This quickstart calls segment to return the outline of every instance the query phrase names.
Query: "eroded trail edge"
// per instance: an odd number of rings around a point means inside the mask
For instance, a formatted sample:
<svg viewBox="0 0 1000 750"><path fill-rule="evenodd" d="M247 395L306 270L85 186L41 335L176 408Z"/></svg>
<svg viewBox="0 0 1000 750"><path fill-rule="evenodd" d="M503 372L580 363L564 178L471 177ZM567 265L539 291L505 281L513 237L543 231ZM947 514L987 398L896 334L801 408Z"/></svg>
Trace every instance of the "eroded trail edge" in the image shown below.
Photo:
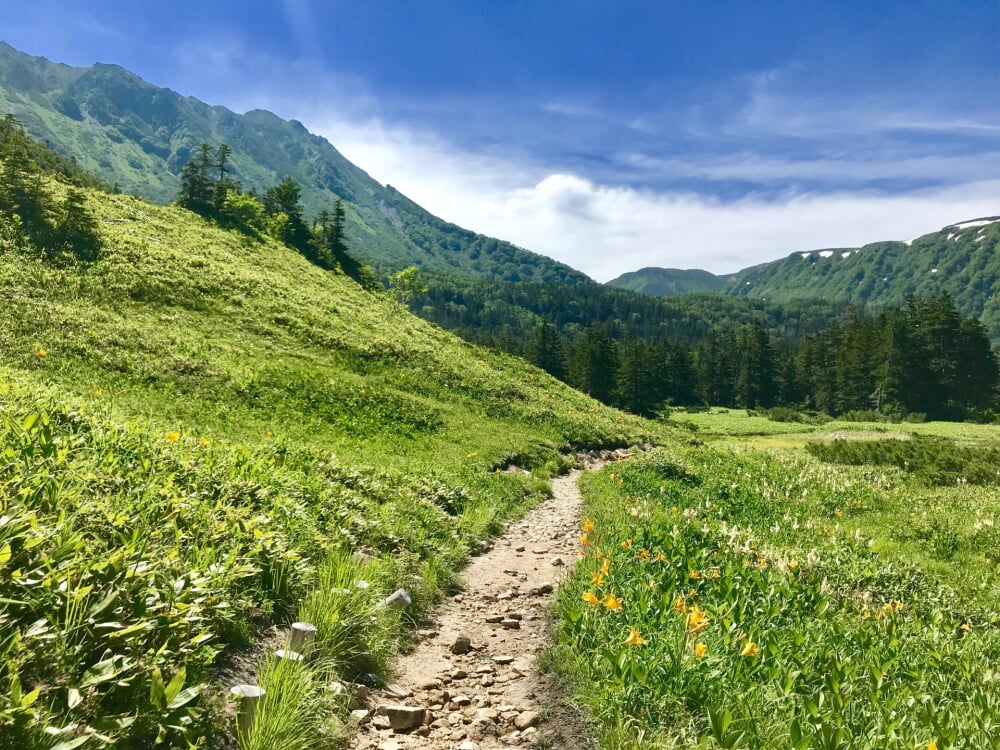
<svg viewBox="0 0 1000 750"><path fill-rule="evenodd" d="M577 715L565 706L556 684L537 670L537 657L550 641L554 625L549 614L558 584L573 566L578 550L582 500L576 484L582 470L576 470L552 482L552 497L507 529L488 552L474 559L463 572L464 591L449 599L432 615L433 628L424 631L414 650L396 661L396 683L370 695L369 711L355 714L362 724L350 746L358 750L420 748L467 750L507 747L583 748L586 744Z"/></svg>

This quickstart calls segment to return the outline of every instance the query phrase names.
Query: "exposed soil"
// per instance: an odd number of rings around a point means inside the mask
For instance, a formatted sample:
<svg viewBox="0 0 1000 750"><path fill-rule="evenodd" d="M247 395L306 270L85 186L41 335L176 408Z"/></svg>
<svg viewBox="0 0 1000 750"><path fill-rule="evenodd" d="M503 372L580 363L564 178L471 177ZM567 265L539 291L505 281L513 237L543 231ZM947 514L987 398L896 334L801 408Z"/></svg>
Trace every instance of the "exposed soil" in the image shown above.
<svg viewBox="0 0 1000 750"><path fill-rule="evenodd" d="M396 683L369 695L367 713L355 713L361 725L350 747L358 750L428 748L435 750L475 750L506 747L542 747L579 750L594 746L585 733L582 721L552 677L538 672L537 657L550 641L553 626L550 611L560 579L572 568L577 554L582 502L576 483L580 470L553 481L553 497L508 528L488 552L474 559L463 573L464 591L450 598L432 616L432 629L420 631L422 637L413 651L400 657L396 664Z"/></svg>

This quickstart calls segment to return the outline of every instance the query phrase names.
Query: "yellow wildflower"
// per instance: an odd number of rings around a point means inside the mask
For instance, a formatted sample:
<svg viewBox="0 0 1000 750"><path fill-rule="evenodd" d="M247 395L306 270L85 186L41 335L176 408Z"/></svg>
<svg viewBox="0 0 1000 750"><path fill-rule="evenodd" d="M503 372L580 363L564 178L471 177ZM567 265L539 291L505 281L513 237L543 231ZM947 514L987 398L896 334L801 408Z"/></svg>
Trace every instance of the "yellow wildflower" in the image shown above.
<svg viewBox="0 0 1000 750"><path fill-rule="evenodd" d="M927 748L927 750L938 750L938 746L936 742L932 740L932 741L928 743Z"/></svg>
<svg viewBox="0 0 1000 750"><path fill-rule="evenodd" d="M711 576L712 578L717 579L721 577L721 572L720 567L716 566L712 566L710 570Z"/></svg>
<svg viewBox="0 0 1000 750"><path fill-rule="evenodd" d="M753 657L759 655L760 651L759 646L749 639L744 645L740 652L740 656L745 657Z"/></svg>
<svg viewBox="0 0 1000 750"><path fill-rule="evenodd" d="M586 518L582 523L582 531L586 533L590 533L595 530L595 526L592 520Z"/></svg>
<svg viewBox="0 0 1000 750"><path fill-rule="evenodd" d="M199 446L202 447L206 447L209 443L208 439L206 438L202 438L199 442Z"/></svg>
<svg viewBox="0 0 1000 750"><path fill-rule="evenodd" d="M657 562L665 562L667 558L666 557L662 551L658 551L655 560Z"/></svg>
<svg viewBox="0 0 1000 750"><path fill-rule="evenodd" d="M651 555L649 551L645 549L641 549L637 555L638 559L642 561L647 562L651 559Z"/></svg>
<svg viewBox="0 0 1000 750"><path fill-rule="evenodd" d="M165 436L168 442L175 442L179 441L181 437L181 433L177 431L168 431Z"/></svg>
<svg viewBox="0 0 1000 750"><path fill-rule="evenodd" d="M585 533L581 535L580 540L581 544L585 546L590 546L589 534Z"/></svg>
<svg viewBox="0 0 1000 750"><path fill-rule="evenodd" d="M685 600L682 596L678 596L674 599L672 609L678 612L684 612L686 609L686 605Z"/></svg>
<svg viewBox="0 0 1000 750"><path fill-rule="evenodd" d="M612 594L608 594L604 599L602 603L604 607L612 611L621 611L623 599Z"/></svg>
<svg viewBox="0 0 1000 750"><path fill-rule="evenodd" d="M602 564L600 572L604 575L608 575L610 570L610 564L611 562L609 557L603 557Z"/></svg>
<svg viewBox="0 0 1000 750"><path fill-rule="evenodd" d="M47 353L45 349L41 347L39 347L36 352L37 356L40 357L44 357L48 354Z"/></svg>
<svg viewBox="0 0 1000 750"><path fill-rule="evenodd" d="M707 645L701 642L697 642L694 646L694 656L699 659L703 657L707 651Z"/></svg>
<svg viewBox="0 0 1000 750"><path fill-rule="evenodd" d="M689 578L692 579L697 579L701 577L700 571L693 569L689 571Z"/></svg>
<svg viewBox="0 0 1000 750"><path fill-rule="evenodd" d="M694 635L706 629L709 623L709 619L702 609L697 605L693 605L688 612L686 619L686 626Z"/></svg>
<svg viewBox="0 0 1000 750"><path fill-rule="evenodd" d="M793 571L797 569L798 565L797 561L793 560L790 560L788 564L789 569L793 570Z"/></svg>
<svg viewBox="0 0 1000 750"><path fill-rule="evenodd" d="M629 633L628 638L624 641L624 645L638 646L644 644L645 640L633 626L629 626Z"/></svg>
<svg viewBox="0 0 1000 750"><path fill-rule="evenodd" d="M601 602L600 600L592 590L587 590L582 596L582 600L589 604L593 606L599 606Z"/></svg>
<svg viewBox="0 0 1000 750"><path fill-rule="evenodd" d="M633 540L632 539L628 539L624 541L623 541L621 545L623 549L628 550L632 548L633 544Z"/></svg>
<svg viewBox="0 0 1000 750"><path fill-rule="evenodd" d="M604 582L604 577L602 573L596 570L592 575L592 584L596 586L602 586Z"/></svg>

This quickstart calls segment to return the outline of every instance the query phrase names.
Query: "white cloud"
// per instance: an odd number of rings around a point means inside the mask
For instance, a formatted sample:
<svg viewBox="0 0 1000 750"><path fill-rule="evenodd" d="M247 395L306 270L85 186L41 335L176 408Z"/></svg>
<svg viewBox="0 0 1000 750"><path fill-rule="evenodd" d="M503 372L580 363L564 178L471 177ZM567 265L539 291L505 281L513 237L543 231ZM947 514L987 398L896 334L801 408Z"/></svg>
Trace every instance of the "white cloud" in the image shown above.
<svg viewBox="0 0 1000 750"><path fill-rule="evenodd" d="M539 166L461 152L435 137L373 121L360 125L334 120L306 122L333 142L348 157L380 181L389 183L435 214L470 229L506 240L563 261L601 281L646 266L697 268L724 273L806 249L856 246L879 240L908 239L964 219L1000 213L1000 180L982 180L955 186L898 195L870 193L796 194L773 200L752 196L727 202L689 193L662 193L596 184L578 175L548 172Z"/></svg>

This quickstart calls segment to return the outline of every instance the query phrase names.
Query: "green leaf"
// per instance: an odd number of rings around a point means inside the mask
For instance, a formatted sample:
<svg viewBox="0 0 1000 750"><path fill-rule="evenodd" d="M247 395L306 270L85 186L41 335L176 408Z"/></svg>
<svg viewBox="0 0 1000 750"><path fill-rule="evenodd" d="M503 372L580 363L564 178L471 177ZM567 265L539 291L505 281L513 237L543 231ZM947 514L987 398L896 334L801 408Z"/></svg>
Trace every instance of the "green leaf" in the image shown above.
<svg viewBox="0 0 1000 750"><path fill-rule="evenodd" d="M0 547L0 564L6 564L11 558L12 554L12 550L11 545L8 543Z"/></svg>
<svg viewBox="0 0 1000 750"><path fill-rule="evenodd" d="M165 690L165 695L166 703L171 703L183 687L186 677L186 668L182 666L170 681Z"/></svg>
<svg viewBox="0 0 1000 750"><path fill-rule="evenodd" d="M105 612L117 599L117 591L112 591L103 599L93 605L88 612L88 616L91 618L96 618Z"/></svg>
<svg viewBox="0 0 1000 750"><path fill-rule="evenodd" d="M20 679L16 673L12 673L10 679L10 685L11 703L16 706L21 704L22 690Z"/></svg>
<svg viewBox="0 0 1000 750"><path fill-rule="evenodd" d="M168 701L166 695L161 670L157 668L153 670L151 681L149 697L152 704L161 711L165 709Z"/></svg>
<svg viewBox="0 0 1000 750"><path fill-rule="evenodd" d="M101 661L93 665L85 671L81 681L77 687L81 689L114 680L120 670L116 664L116 658L121 661L121 657L112 657Z"/></svg>
<svg viewBox="0 0 1000 750"><path fill-rule="evenodd" d="M83 735L60 743L52 748L50 750L73 750L81 746L90 739L90 735Z"/></svg>
<svg viewBox="0 0 1000 750"><path fill-rule="evenodd" d="M40 688L36 688L22 697L20 703L21 708L26 708L31 706L36 701L40 694Z"/></svg>
<svg viewBox="0 0 1000 750"><path fill-rule="evenodd" d="M172 701L168 704L167 708L173 710L184 706L199 696L205 686L203 684L190 687L179 692Z"/></svg>
<svg viewBox="0 0 1000 750"><path fill-rule="evenodd" d="M83 701L82 693L76 688L70 688L68 692L67 703L69 709L73 709Z"/></svg>

